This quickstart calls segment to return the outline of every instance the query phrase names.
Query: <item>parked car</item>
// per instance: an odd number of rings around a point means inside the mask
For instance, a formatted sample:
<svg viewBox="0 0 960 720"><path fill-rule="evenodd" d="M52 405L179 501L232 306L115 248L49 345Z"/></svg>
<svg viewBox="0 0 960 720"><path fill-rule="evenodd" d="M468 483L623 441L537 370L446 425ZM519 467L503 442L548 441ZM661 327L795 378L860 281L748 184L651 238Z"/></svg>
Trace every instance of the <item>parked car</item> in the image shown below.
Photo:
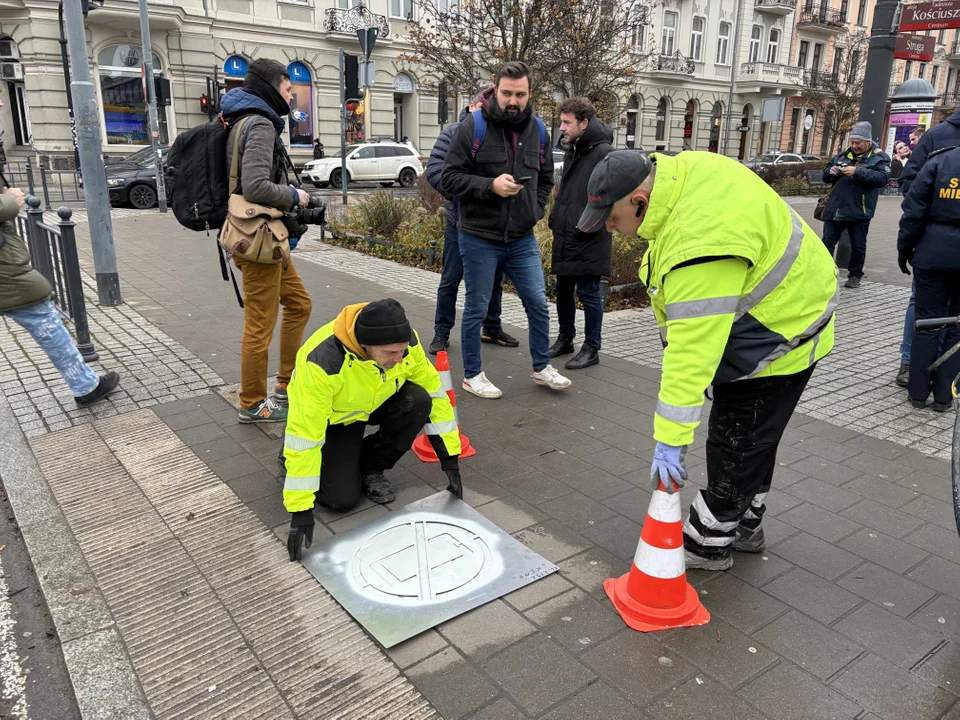
<svg viewBox="0 0 960 720"><path fill-rule="evenodd" d="M756 157L744 164L754 171L764 167L774 166L784 164L801 164L806 162L801 155L793 153L768 153Z"/></svg>
<svg viewBox="0 0 960 720"><path fill-rule="evenodd" d="M423 173L422 157L408 144L389 141L351 145L346 147L346 167L348 175L348 182L365 181L379 182L383 187L391 187L395 182L404 187L411 187ZM330 185L338 188L341 184L341 155L339 150L322 159L310 161L304 165L304 177L310 180L316 187L324 188Z"/></svg>
<svg viewBox="0 0 960 720"><path fill-rule="evenodd" d="M825 161L821 156L813 154L802 154L801 157L805 163L821 163Z"/></svg>
<svg viewBox="0 0 960 720"><path fill-rule="evenodd" d="M117 162L106 166L105 171L111 206L123 206L128 204L138 209L147 209L155 207L158 201L157 192L155 158L152 147L147 147ZM165 147L160 149L162 162L166 161L169 147Z"/></svg>

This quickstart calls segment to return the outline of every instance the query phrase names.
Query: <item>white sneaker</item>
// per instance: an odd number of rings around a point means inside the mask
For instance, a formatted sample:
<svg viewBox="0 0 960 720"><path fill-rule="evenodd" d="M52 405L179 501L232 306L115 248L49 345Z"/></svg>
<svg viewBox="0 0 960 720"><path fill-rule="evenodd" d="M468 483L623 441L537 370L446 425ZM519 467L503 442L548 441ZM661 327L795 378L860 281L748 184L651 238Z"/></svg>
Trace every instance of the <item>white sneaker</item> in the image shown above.
<svg viewBox="0 0 960 720"><path fill-rule="evenodd" d="M567 388L572 384L569 379L559 374L555 368L549 364L540 371L534 371L532 377L537 384L544 385L554 390L561 390Z"/></svg>
<svg viewBox="0 0 960 720"><path fill-rule="evenodd" d="M502 391L486 378L485 373L481 373L472 378L464 378L462 385L463 389L478 397L486 399L498 399L502 397Z"/></svg>

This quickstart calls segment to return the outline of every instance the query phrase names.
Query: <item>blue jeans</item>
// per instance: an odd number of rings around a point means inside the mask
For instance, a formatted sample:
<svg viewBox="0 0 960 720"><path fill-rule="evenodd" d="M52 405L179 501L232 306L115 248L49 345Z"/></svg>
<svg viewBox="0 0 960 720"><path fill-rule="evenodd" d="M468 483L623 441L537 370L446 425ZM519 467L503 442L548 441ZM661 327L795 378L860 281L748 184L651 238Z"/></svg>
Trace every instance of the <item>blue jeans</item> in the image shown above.
<svg viewBox="0 0 960 720"><path fill-rule="evenodd" d="M556 304L560 333L573 340L576 335L575 319L576 309L574 290L583 305L585 316L585 344L597 350L601 349L601 331L603 316L603 302L600 292L600 276L587 276L557 275Z"/></svg>
<svg viewBox="0 0 960 720"><path fill-rule="evenodd" d="M459 241L466 286L466 301L461 323L461 344L465 378L471 378L482 372L480 328L488 308L497 271L501 268L517 289L528 318L530 352L534 371L540 371L549 364L549 315L545 292L545 285L539 249L533 234L512 243L490 241L460 232Z"/></svg>
<svg viewBox="0 0 960 720"><path fill-rule="evenodd" d="M832 256L845 228L850 238L851 250L848 266L848 278L863 277L863 269L865 261L867 238L870 222L869 220L855 221L834 221L828 220L824 222L823 241Z"/></svg>
<svg viewBox="0 0 960 720"><path fill-rule="evenodd" d="M459 246L459 234L455 223L447 220L445 225L442 273L437 293L437 305L435 319L435 335L448 339L456 320L456 302L460 284L464 276L463 266ZM502 282L503 272L501 267L496 273L486 316L482 324L483 329L490 335L498 335L501 329Z"/></svg>
<svg viewBox="0 0 960 720"><path fill-rule="evenodd" d="M903 338L900 347L901 363L908 365L911 363L911 349L913 341L915 318L916 284L916 280L914 279L911 294L905 314ZM939 358L948 346L946 344L946 330L941 330L939 337L936 357Z"/></svg>
<svg viewBox="0 0 960 720"><path fill-rule="evenodd" d="M83 360L72 337L65 327L57 309L51 301L48 300L22 309L2 312L23 327L43 350L66 382L74 397L82 397L94 391L99 383L99 378Z"/></svg>

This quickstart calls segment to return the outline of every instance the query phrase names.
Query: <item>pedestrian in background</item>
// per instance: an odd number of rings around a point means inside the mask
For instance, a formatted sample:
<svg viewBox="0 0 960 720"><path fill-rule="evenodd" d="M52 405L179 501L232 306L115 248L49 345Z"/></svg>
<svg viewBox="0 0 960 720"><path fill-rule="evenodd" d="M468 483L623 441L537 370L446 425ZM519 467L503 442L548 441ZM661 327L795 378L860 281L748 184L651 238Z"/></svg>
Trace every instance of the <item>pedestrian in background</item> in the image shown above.
<svg viewBox="0 0 960 720"><path fill-rule="evenodd" d="M876 146L872 138L872 128L870 122L862 121L855 125L850 135L850 146L831 159L823 170L823 181L833 187L827 199L824 214L823 241L832 256L844 230L848 232L851 244L851 252L848 267L848 278L843 287L856 288L860 286L863 275L869 226L875 212L880 190L886 186L890 176L890 158Z"/></svg>
<svg viewBox="0 0 960 720"><path fill-rule="evenodd" d="M577 223L587 203L587 185L593 169L612 149L613 131L597 119L594 104L588 98L573 98L562 101L557 108L564 140L568 147L565 152L562 181L548 222L553 234L552 257L552 271L557 277L556 305L559 322L559 334L548 354L552 358L574 353L576 305L575 292L583 307L585 316L584 340L579 353L565 363L565 369L581 369L599 363L603 314L603 300L600 289L601 277L611 273L612 234L603 227L589 234L578 230Z"/></svg>
<svg viewBox="0 0 960 720"><path fill-rule="evenodd" d="M315 159L324 159L324 147L322 142L319 137L314 140L313 157Z"/></svg>
<svg viewBox="0 0 960 720"><path fill-rule="evenodd" d="M915 310L917 320L960 315L960 147L932 152L903 202L897 248L899 268L909 276L908 264L913 267L915 279ZM924 407L932 389L934 397L933 410L943 412L950 408L952 379L960 372L960 354L956 354L944 362L931 379L929 368L937 356L939 331L918 331L913 332L908 388L911 404L918 409ZM960 328L947 328L944 346L951 347L960 340Z"/></svg>

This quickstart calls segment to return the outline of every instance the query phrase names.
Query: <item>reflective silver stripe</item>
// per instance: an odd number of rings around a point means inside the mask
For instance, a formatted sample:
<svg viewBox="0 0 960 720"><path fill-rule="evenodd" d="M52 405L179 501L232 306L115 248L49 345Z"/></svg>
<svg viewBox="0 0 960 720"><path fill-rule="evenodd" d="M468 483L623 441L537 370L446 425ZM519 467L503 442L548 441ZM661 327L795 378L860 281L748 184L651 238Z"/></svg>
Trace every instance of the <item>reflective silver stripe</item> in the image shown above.
<svg viewBox="0 0 960 720"><path fill-rule="evenodd" d="M292 434L287 432L284 437L284 448L299 451L309 450L318 447L322 447L325 441L322 439L318 441L312 441Z"/></svg>
<svg viewBox="0 0 960 720"><path fill-rule="evenodd" d="M448 397L446 392L442 387L437 390L429 393L432 398L438 399Z"/></svg>
<svg viewBox="0 0 960 720"><path fill-rule="evenodd" d="M683 524L683 534L695 541L699 545L703 547L725 547L731 545L735 539L735 534L716 536L704 536L696 529L688 518Z"/></svg>
<svg viewBox="0 0 960 720"><path fill-rule="evenodd" d="M679 320L733 313L737 310L740 300L739 296L727 296L697 300L686 301L667 304L665 309L667 321Z"/></svg>
<svg viewBox="0 0 960 720"><path fill-rule="evenodd" d="M679 423L694 423L700 420L702 413L702 404L697 406L689 407L671 405L660 400L657 405L656 414L667 420Z"/></svg>
<svg viewBox="0 0 960 720"><path fill-rule="evenodd" d="M752 291L746 295L740 300L736 309L736 317L739 318L746 314L757 305L779 285L786 277L793 264L799 255L803 237L803 227L799 216L791 208L792 220L792 232L782 256Z"/></svg>
<svg viewBox="0 0 960 720"><path fill-rule="evenodd" d="M707 529L725 533L734 531L739 524L739 520L724 522L718 521L709 509L704 501L702 492L699 489L692 504L692 510L695 510L702 525Z"/></svg>
<svg viewBox="0 0 960 720"><path fill-rule="evenodd" d="M424 428L427 435L441 435L450 432L456 431L458 426L456 420L451 420L438 423L427 423Z"/></svg>
<svg viewBox="0 0 960 720"><path fill-rule="evenodd" d="M820 334L814 336L812 345L809 357L808 364L812 366L815 361L816 357L816 352L820 339Z"/></svg>
<svg viewBox="0 0 960 720"><path fill-rule="evenodd" d="M319 475L315 476L293 476L287 475L284 484L284 491L318 491L320 480Z"/></svg>

